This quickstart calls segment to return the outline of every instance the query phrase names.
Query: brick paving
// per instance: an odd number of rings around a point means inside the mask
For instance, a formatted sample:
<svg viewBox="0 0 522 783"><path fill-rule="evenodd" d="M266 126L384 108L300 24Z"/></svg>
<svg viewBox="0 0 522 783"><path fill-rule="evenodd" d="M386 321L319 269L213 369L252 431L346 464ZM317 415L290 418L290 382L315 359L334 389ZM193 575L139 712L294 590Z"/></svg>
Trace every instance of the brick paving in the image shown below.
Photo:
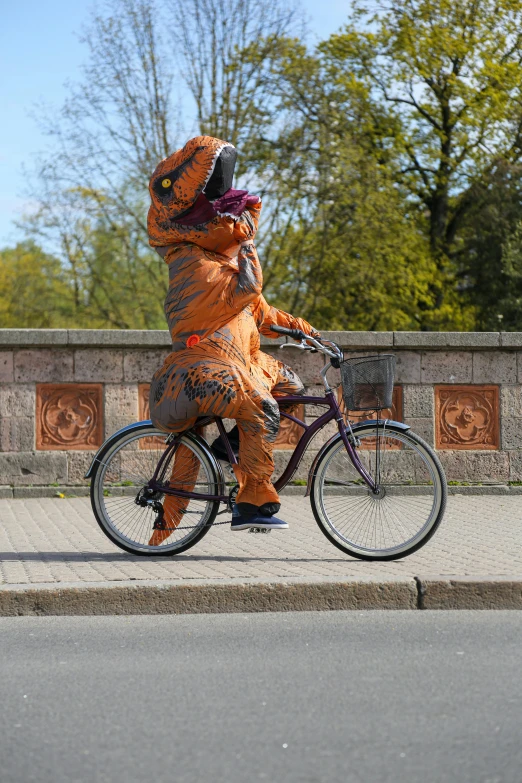
<svg viewBox="0 0 522 783"><path fill-rule="evenodd" d="M368 563L350 558L328 542L315 523L307 500L302 497L283 497L282 515L290 524L290 530L266 535L231 533L227 525L213 528L202 541L186 553L170 558L141 558L121 552L100 531L95 521L87 498L55 499L0 500L0 584L86 583L115 582L131 580L179 581L183 580L258 579L270 581L276 578L361 577L377 580L390 577L407 577L431 574L465 576L504 576L522 577L522 496L455 496L449 498L445 519L432 540L418 552L403 560L390 563Z"/></svg>

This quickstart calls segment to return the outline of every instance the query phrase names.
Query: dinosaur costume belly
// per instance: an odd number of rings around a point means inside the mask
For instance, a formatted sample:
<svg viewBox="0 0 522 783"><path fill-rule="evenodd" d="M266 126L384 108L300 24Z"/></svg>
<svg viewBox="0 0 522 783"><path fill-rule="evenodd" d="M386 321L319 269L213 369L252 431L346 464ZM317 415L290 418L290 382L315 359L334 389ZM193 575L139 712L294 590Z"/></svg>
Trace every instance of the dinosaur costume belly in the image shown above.
<svg viewBox="0 0 522 783"><path fill-rule="evenodd" d="M172 339L172 352L154 376L150 393L150 409L152 422L164 431L178 432L193 426L198 416L209 414L237 420L240 437L237 503L255 507L273 504L276 509L279 499L270 479L273 472L273 443L279 430L279 408L272 394L303 393L302 383L292 370L260 350L260 333L277 338L270 328L272 324L301 329L308 334L317 334L307 322L271 307L262 296L262 271L253 241L257 228L261 206L259 200L246 192L231 190L231 175L227 178L227 161L236 154L232 145L204 135L191 140L180 150L159 164L150 181L151 205L148 222L150 244L160 249L169 268L169 288L165 303L165 312ZM183 489L196 480L197 464L192 466L191 478L189 450L180 447L177 452L170 485L180 481L180 465L185 466ZM165 500L165 512L171 528L179 524L186 502L169 495ZM207 196L221 175L225 192L210 202ZM154 542L159 543L170 532L154 531Z"/></svg>

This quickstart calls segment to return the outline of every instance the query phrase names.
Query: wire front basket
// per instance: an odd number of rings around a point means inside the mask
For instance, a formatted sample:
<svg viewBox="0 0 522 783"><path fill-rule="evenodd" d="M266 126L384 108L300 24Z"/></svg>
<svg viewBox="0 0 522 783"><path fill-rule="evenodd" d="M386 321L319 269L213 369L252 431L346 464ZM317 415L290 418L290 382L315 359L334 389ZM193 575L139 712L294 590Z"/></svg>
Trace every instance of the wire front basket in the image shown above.
<svg viewBox="0 0 522 783"><path fill-rule="evenodd" d="M379 356L350 358L340 363L344 403L347 411L362 411L381 410L391 407L394 381L395 355L381 355Z"/></svg>

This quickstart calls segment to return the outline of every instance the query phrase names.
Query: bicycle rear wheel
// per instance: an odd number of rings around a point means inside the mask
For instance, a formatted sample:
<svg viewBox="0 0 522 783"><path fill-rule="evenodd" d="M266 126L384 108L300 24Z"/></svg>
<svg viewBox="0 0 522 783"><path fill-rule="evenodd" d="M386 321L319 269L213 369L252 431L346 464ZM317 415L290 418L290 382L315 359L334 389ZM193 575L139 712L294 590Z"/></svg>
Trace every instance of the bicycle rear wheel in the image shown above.
<svg viewBox="0 0 522 783"><path fill-rule="evenodd" d="M219 501L191 499L175 518L165 512L166 531L160 537L164 540L154 542L153 536L158 514L152 506L143 506L136 503L137 494L150 482L158 463L167 446L168 435L149 424L144 424L142 428L123 433L98 464L91 481L91 502L94 514L100 527L112 542L125 551L144 556L162 556L179 554L195 544L207 533L215 519L219 506ZM216 464L197 436L186 434L179 441L184 450L185 459L177 462L176 487L204 495L219 494L221 483ZM167 483L176 457L174 453L167 469L166 477ZM154 500L165 505L165 494L156 493Z"/></svg>
<svg viewBox="0 0 522 783"><path fill-rule="evenodd" d="M435 453L422 439L409 430L403 430L392 425L383 426L369 425L355 431L360 444L357 448L359 459L378 486L378 492L374 493L368 488L353 465L340 436L329 447L317 465L311 488L311 503L314 515L321 530L334 545L354 557L366 560L392 560L411 554L427 543L442 521L447 499L447 485L443 469Z"/></svg>

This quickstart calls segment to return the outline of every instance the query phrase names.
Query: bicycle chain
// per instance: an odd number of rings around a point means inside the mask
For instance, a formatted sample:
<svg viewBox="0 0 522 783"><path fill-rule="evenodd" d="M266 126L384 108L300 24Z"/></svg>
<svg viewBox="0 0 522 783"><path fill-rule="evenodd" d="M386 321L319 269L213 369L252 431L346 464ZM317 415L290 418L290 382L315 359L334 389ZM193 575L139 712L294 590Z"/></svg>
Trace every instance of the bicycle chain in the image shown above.
<svg viewBox="0 0 522 783"><path fill-rule="evenodd" d="M197 526L184 526L182 527L178 526L174 528L163 528L161 529L169 532L173 532L181 530L193 530ZM229 503L236 496L239 489L239 487L237 486L232 489L229 496ZM217 526L221 525L230 524L230 520L220 522L213 522L211 526ZM217 513L216 516L219 516L225 514L232 514L231 510L228 508L224 510Z"/></svg>
<svg viewBox="0 0 522 783"><path fill-rule="evenodd" d="M173 532L183 530L194 530L196 526L185 526L181 527L179 526L174 528L161 528L162 531ZM217 526L221 525L230 524L230 520L220 522L214 522L209 526ZM232 514L228 509L226 511L218 512L217 516L226 513Z"/></svg>

